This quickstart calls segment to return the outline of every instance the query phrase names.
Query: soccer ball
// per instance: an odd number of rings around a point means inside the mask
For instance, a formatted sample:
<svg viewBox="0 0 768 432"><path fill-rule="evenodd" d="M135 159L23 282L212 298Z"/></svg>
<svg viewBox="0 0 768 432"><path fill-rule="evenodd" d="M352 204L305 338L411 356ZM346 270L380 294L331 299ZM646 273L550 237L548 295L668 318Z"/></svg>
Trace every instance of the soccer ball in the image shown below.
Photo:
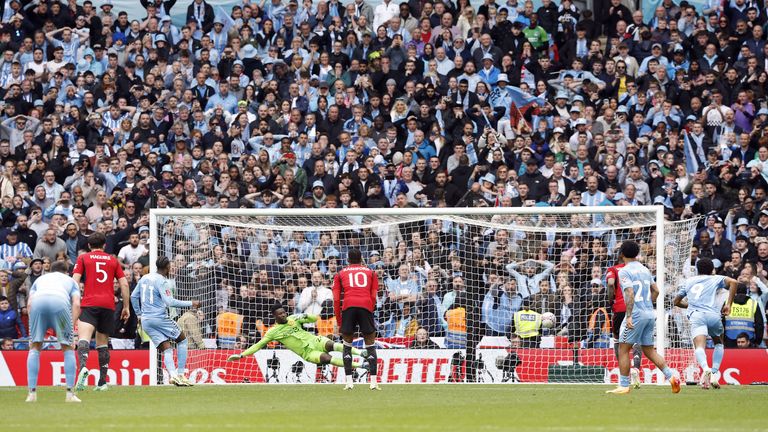
<svg viewBox="0 0 768 432"><path fill-rule="evenodd" d="M545 312L542 316L541 320L541 324L543 328L549 329L554 327L556 323L556 319L555 315L551 312Z"/></svg>

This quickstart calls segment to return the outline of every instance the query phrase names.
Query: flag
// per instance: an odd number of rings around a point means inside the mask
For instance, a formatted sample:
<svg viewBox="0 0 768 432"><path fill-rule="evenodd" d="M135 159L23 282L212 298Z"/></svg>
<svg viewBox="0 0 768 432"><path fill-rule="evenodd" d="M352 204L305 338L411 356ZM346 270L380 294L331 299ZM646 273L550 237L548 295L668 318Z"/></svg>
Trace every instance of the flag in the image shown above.
<svg viewBox="0 0 768 432"><path fill-rule="evenodd" d="M235 27L235 23L230 14L226 12L227 11L218 4L215 9L215 15L223 21L224 27L222 32L227 33L231 28Z"/></svg>
<svg viewBox="0 0 768 432"><path fill-rule="evenodd" d="M508 86L508 91L512 100L513 104L519 107L523 107L530 104L535 103L540 106L546 106L546 100L541 97L533 96L525 92L518 87L512 86Z"/></svg>
<svg viewBox="0 0 768 432"><path fill-rule="evenodd" d="M522 119L522 115L514 102L512 102L510 106L509 113L510 126L514 129L518 127L520 122Z"/></svg>
<svg viewBox="0 0 768 432"><path fill-rule="evenodd" d="M689 138L688 133L683 133L684 141L684 154L685 158L686 170L688 174L692 174L698 172L700 168L699 163L694 150L690 142Z"/></svg>

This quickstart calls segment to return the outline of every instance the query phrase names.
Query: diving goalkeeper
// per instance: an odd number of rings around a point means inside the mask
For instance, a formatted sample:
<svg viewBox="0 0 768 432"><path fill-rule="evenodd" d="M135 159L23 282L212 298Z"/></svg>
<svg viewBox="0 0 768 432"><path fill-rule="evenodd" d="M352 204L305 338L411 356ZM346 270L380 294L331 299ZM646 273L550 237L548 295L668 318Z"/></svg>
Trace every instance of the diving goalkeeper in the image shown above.
<svg viewBox="0 0 768 432"><path fill-rule="evenodd" d="M303 360L320 365L331 364L338 367L344 367L342 358L332 357L328 352L343 352L343 344L334 342L327 337L314 335L303 329L302 325L306 323L312 323L317 321L317 316L304 314L288 316L286 311L281 304L276 304L271 307L271 311L276 321L276 325L267 331L259 342L241 353L230 356L227 360L234 361L253 354L263 348L272 341L278 341L286 348L300 356ZM353 347L352 354L361 356L361 351ZM355 362L352 367L361 368L361 363Z"/></svg>

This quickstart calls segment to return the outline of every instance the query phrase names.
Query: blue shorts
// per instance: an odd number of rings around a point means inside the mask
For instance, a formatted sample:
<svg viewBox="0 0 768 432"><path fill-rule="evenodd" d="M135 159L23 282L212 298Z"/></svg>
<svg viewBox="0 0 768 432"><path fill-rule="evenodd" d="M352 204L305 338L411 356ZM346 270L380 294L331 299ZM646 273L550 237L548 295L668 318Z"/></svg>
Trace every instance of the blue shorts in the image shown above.
<svg viewBox="0 0 768 432"><path fill-rule="evenodd" d="M622 322L620 330L619 343L638 344L641 346L654 346L654 336L656 320L654 316L651 318L643 318L633 319L633 328L631 329L626 328L626 317Z"/></svg>
<svg viewBox="0 0 768 432"><path fill-rule="evenodd" d="M180 336L181 332L176 323L167 318L163 319L151 318L146 319L142 318L141 323L142 328L150 338L154 345L157 347L165 341L175 341Z"/></svg>
<svg viewBox="0 0 768 432"><path fill-rule="evenodd" d="M37 296L32 303L29 319L30 331L30 337L32 342L44 342L46 333L48 329L53 329L57 335L59 344L72 346L74 336L72 317L72 308L70 303L65 300L59 298L46 296Z"/></svg>
<svg viewBox="0 0 768 432"><path fill-rule="evenodd" d="M691 328L691 336L694 338L698 336L710 336L715 337L723 335L724 330L720 314L700 311L693 311L688 316Z"/></svg>

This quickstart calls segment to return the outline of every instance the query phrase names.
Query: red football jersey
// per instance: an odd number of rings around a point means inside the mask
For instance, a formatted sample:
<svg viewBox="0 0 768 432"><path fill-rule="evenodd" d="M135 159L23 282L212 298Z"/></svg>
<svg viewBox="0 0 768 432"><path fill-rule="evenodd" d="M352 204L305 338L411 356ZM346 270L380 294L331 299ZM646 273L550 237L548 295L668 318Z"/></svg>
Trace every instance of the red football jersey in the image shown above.
<svg viewBox="0 0 768 432"><path fill-rule="evenodd" d="M368 268L362 265L351 265L344 268L335 275L333 284L334 304L334 312L339 322L341 319L341 312L351 307L358 307L366 309L373 312L375 308L378 290L378 278L375 272Z"/></svg>
<svg viewBox="0 0 768 432"><path fill-rule="evenodd" d="M621 288L618 275L619 269L623 268L626 264L622 263L608 268L606 276L606 281L609 279L614 279L615 292L613 304L612 308L614 313L619 312L626 312L626 306L624 300L622 288Z"/></svg>
<svg viewBox="0 0 768 432"><path fill-rule="evenodd" d="M81 307L99 307L115 310L114 285L115 281L125 277L121 265L115 257L100 250L91 252L83 253L77 259L73 274L81 274L81 280L84 284L84 294L81 301Z"/></svg>

